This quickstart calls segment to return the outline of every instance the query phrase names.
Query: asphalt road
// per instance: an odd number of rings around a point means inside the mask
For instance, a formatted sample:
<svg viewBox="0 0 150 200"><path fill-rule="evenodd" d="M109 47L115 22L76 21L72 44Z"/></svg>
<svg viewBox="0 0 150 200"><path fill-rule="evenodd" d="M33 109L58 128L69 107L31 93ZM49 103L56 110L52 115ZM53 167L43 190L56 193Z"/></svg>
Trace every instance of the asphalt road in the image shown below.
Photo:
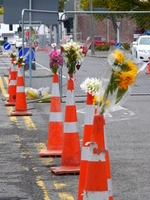
<svg viewBox="0 0 150 200"><path fill-rule="evenodd" d="M4 97L7 92L7 70L9 66L9 57L0 58L0 69L0 138L0 200L77 200L78 185L79 175L54 175L50 170L50 166L59 166L60 164L61 158L42 158L38 156L41 149L46 148L48 132L49 112L50 103L31 103L27 102L28 110L32 112L32 116L16 117L10 117L9 114L13 108L11 107L5 107L5 99ZM111 165L112 184L113 190L113 196L115 200L150 200L150 125L149 121L150 113L150 107L149 105L150 99L149 95L139 95L137 96L130 96L124 104L124 109L111 113L105 117L106 121L105 129L107 138L107 143L110 155ZM84 114L86 105L84 101L81 103L76 102L78 122L78 130L81 143L83 136ZM40 76L35 76L32 80L35 86L40 87L51 86L51 76L47 74L47 70ZM36 60L38 68L42 68L41 65L45 67L46 63L42 65L41 58L43 56L43 63L47 54L43 53ZM64 116L65 105L65 101L62 105L62 111ZM30 83L28 76L26 76L26 84L28 80Z"/></svg>

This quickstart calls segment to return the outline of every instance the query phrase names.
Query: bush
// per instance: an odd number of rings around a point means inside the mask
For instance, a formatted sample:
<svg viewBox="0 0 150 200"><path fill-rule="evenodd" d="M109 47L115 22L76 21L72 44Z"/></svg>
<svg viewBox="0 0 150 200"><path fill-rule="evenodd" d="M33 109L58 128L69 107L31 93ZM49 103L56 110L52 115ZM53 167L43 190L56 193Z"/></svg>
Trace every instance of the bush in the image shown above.
<svg viewBox="0 0 150 200"><path fill-rule="evenodd" d="M0 41L0 46L3 46L5 42L6 41Z"/></svg>
<svg viewBox="0 0 150 200"><path fill-rule="evenodd" d="M99 45L95 47L95 50L101 51L105 51L109 50L110 46L109 44L101 44L103 45Z"/></svg>
<svg viewBox="0 0 150 200"><path fill-rule="evenodd" d="M126 50L130 50L130 44L128 43L122 43L122 45Z"/></svg>

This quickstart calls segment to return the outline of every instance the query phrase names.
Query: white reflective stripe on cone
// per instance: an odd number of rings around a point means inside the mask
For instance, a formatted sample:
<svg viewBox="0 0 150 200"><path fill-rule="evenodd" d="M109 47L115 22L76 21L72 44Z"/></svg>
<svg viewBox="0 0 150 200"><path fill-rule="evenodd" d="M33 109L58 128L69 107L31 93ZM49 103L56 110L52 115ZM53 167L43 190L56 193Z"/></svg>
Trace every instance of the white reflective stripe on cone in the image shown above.
<svg viewBox="0 0 150 200"><path fill-rule="evenodd" d="M23 69L19 68L18 67L18 72L17 77L23 77L22 72L21 70Z"/></svg>
<svg viewBox="0 0 150 200"><path fill-rule="evenodd" d="M17 83L17 81L15 80L10 80L10 84L8 85L16 85Z"/></svg>
<svg viewBox="0 0 150 200"><path fill-rule="evenodd" d="M113 196L112 187L112 180L110 179L106 180L108 181L108 188L109 196Z"/></svg>
<svg viewBox="0 0 150 200"><path fill-rule="evenodd" d="M98 191L93 192L89 191L84 191L84 193L83 200L109 200L109 196L107 191L101 192L96 192Z"/></svg>
<svg viewBox="0 0 150 200"><path fill-rule="evenodd" d="M52 96L54 96L59 97L60 95L59 91L59 87L58 83L52 83Z"/></svg>
<svg viewBox="0 0 150 200"><path fill-rule="evenodd" d="M81 156L81 160L87 160L88 162L89 156L90 151L88 150L91 148L83 146L82 149Z"/></svg>
<svg viewBox="0 0 150 200"><path fill-rule="evenodd" d="M93 125L93 121L94 113L95 110L94 105L87 105L86 108L85 115L84 124Z"/></svg>
<svg viewBox="0 0 150 200"><path fill-rule="evenodd" d="M64 132L67 133L71 133L78 132L77 127L77 122L65 122L64 125Z"/></svg>
<svg viewBox="0 0 150 200"><path fill-rule="evenodd" d="M74 105L75 104L74 91L75 90L67 90L67 96L68 98L66 100L66 105Z"/></svg>
<svg viewBox="0 0 150 200"><path fill-rule="evenodd" d="M97 143L96 142L94 143L90 142L89 155L88 161L94 162L103 161L103 162L106 161L105 154L105 150L102 150L102 152L97 154L95 153L93 153L93 149L95 148L96 150L97 146Z"/></svg>
<svg viewBox="0 0 150 200"><path fill-rule="evenodd" d="M17 70L17 66L13 65L11 67L11 72L16 72Z"/></svg>
<svg viewBox="0 0 150 200"><path fill-rule="evenodd" d="M50 114L49 121L54 122L62 122L63 121L62 114L61 112L50 112Z"/></svg>
<svg viewBox="0 0 150 200"><path fill-rule="evenodd" d="M25 92L25 90L24 86L17 86L16 91L17 92Z"/></svg>

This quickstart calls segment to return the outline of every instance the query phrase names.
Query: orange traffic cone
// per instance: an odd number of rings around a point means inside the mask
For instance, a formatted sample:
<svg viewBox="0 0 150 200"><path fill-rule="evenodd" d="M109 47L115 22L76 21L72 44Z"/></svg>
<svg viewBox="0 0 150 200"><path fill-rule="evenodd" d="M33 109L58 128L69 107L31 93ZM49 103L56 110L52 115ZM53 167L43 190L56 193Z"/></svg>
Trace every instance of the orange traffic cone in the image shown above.
<svg viewBox="0 0 150 200"><path fill-rule="evenodd" d="M13 65L13 62L11 65L10 74L10 78L8 87L9 89L9 97L8 102L5 103L5 106L15 106L16 100L16 86L17 72L17 66Z"/></svg>
<svg viewBox="0 0 150 200"><path fill-rule="evenodd" d="M18 65L18 69L17 82L16 95L16 99L15 110L9 114L12 116L27 116L32 115L31 113L27 111L26 97L25 92L24 82L23 71L22 67Z"/></svg>
<svg viewBox="0 0 150 200"><path fill-rule="evenodd" d="M46 45L45 52L49 52L48 45Z"/></svg>
<svg viewBox="0 0 150 200"><path fill-rule="evenodd" d="M82 200L83 198L83 193L85 181L87 168L88 157L87 156L89 152L89 149L90 145L86 145L91 139L92 130L93 126L93 121L95 109L95 106L93 104L93 98L95 97L91 95L93 94L87 93L86 106L84 122L83 143L82 141L82 145L81 157L80 172L79 180L78 193L78 200Z"/></svg>
<svg viewBox="0 0 150 200"><path fill-rule="evenodd" d="M61 162L61 166L59 167L52 167L50 168L52 172L53 172L56 174L74 174L79 173L80 169L80 148L79 135L77 129L77 116L75 103L74 96L74 82L71 78L68 80L67 91L67 95L65 112L64 129L64 135L62 153Z"/></svg>
<svg viewBox="0 0 150 200"><path fill-rule="evenodd" d="M93 128L91 138L90 147L88 157L87 171L86 176L84 190L83 200L101 200L99 199L108 200L109 198L108 186L107 177L106 156L105 144L104 139L105 141L104 134L104 127L105 121L103 115L94 115Z"/></svg>
<svg viewBox="0 0 150 200"><path fill-rule="evenodd" d="M50 108L50 114L48 132L48 139L47 150L43 150L38 154L42 157L49 156L61 156L62 152L63 134L63 119L61 109L61 103L59 89L58 74L54 74L53 77L52 90L52 94Z"/></svg>
<svg viewBox="0 0 150 200"><path fill-rule="evenodd" d="M150 74L150 56L149 59L148 57L149 61L147 65L148 66L146 74Z"/></svg>

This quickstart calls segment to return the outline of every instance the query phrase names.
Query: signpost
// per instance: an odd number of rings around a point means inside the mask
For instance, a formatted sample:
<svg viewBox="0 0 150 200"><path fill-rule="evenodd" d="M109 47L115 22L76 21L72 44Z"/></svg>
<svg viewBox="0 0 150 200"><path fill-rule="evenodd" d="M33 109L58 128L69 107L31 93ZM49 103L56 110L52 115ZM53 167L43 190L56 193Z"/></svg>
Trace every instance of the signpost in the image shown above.
<svg viewBox="0 0 150 200"><path fill-rule="evenodd" d="M29 63L29 67L30 66L29 68L29 72L31 73L29 73L30 87L32 86L32 66L31 68L32 64L33 59L34 61L35 55L34 50L27 47L26 47L22 49L20 49L20 50L18 54L19 54L19 57L24 56L25 62L25 63Z"/></svg>
<svg viewBox="0 0 150 200"><path fill-rule="evenodd" d="M119 30L121 22L119 21L116 22L117 28L117 43L121 42L120 41L120 34Z"/></svg>

